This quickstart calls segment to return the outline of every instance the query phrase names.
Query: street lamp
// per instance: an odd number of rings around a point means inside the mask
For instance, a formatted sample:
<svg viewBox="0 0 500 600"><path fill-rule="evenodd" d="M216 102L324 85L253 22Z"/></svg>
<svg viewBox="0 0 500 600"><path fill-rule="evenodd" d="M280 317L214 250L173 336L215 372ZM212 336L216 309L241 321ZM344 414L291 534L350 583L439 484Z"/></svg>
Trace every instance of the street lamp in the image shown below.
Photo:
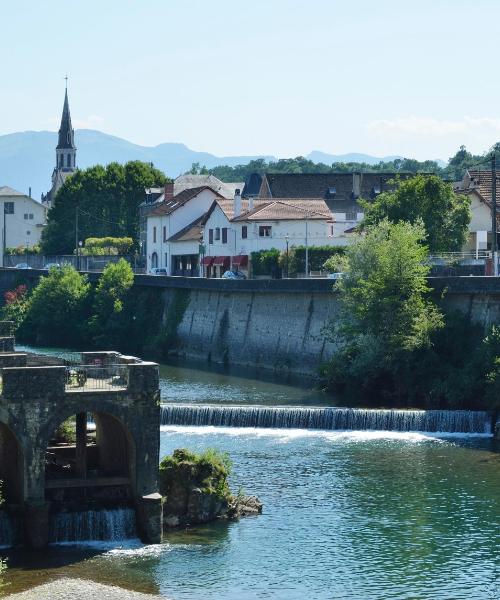
<svg viewBox="0 0 500 600"><path fill-rule="evenodd" d="M80 259L81 249L83 245L83 243L81 240L78 242L77 255L77 269L79 272L81 267L80 263Z"/></svg>

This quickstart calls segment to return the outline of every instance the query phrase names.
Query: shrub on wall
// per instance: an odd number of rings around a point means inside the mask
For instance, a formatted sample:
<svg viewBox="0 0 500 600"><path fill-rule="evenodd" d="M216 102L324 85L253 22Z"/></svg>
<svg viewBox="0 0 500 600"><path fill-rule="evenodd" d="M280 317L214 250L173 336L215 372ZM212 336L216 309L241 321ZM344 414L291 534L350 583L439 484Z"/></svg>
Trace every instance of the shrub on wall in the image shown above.
<svg viewBox="0 0 500 600"><path fill-rule="evenodd" d="M108 237L96 238L94 237L85 239L84 247L80 250L82 255L126 255L132 253L133 243L133 239L129 237Z"/></svg>
<svg viewBox="0 0 500 600"><path fill-rule="evenodd" d="M325 269L324 265L327 260L333 256L343 255L345 252L345 247L341 246L310 246L308 249L309 271L319 271ZM288 274L305 273L305 246L298 246L289 248L288 257ZM281 253L280 260L280 264L283 270L286 271L286 251Z"/></svg>
<svg viewBox="0 0 500 600"><path fill-rule="evenodd" d="M251 259L253 275L256 276L270 276L274 278L279 278L281 270L279 262L280 256L280 251L274 247L270 249L251 253Z"/></svg>

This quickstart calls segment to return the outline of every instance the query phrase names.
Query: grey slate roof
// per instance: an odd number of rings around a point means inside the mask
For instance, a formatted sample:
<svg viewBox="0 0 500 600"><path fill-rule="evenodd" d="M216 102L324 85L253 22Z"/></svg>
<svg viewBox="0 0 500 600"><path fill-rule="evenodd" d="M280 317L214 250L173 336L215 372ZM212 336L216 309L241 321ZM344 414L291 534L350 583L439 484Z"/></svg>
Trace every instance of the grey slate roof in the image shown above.
<svg viewBox="0 0 500 600"><path fill-rule="evenodd" d="M236 189L242 189L244 184L239 182L235 183L229 183L223 182L213 175L199 175L185 174L176 178L174 182L174 195L178 194L186 189L198 187L207 186L211 188L225 198L233 198Z"/></svg>
<svg viewBox="0 0 500 600"><path fill-rule="evenodd" d="M331 212L335 213L354 212L363 211L357 201L360 197L366 200L374 198L377 193L389 190L393 187L389 182L398 175L402 178L413 176L409 173L345 173L279 174L266 173L263 178L261 189L261 197L270 197L274 199L285 198L321 198L325 200Z"/></svg>
<svg viewBox="0 0 500 600"><path fill-rule="evenodd" d="M0 186L0 196L24 196L26 195L8 186Z"/></svg>
<svg viewBox="0 0 500 600"><path fill-rule="evenodd" d="M203 222L205 218L205 214L203 214L177 233L170 237L167 241L170 242L195 241L201 241L202 237Z"/></svg>
<svg viewBox="0 0 500 600"><path fill-rule="evenodd" d="M74 131L72 127L69 105L68 98L67 89L66 89L62 115L60 129L59 129L57 149L75 149L76 147L74 141Z"/></svg>

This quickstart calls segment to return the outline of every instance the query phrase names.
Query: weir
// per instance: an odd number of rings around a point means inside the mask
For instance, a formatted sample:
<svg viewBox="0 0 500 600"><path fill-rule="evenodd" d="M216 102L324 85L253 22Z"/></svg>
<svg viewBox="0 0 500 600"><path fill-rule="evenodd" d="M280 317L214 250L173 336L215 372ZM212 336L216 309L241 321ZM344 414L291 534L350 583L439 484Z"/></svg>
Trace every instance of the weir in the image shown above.
<svg viewBox="0 0 500 600"><path fill-rule="evenodd" d="M245 427L264 428L288 428L330 430L376 430L381 431L463 433L492 434L492 415L487 411L445 410L401 410L379 409L336 408L281 407L247 406L169 405L164 403L161 407L161 425Z"/></svg>
<svg viewBox="0 0 500 600"><path fill-rule="evenodd" d="M133 508L116 508L114 509L86 510L78 511L62 512L51 515L50 519L49 536L49 543L98 541L119 541L137 538L136 521L136 515Z"/></svg>

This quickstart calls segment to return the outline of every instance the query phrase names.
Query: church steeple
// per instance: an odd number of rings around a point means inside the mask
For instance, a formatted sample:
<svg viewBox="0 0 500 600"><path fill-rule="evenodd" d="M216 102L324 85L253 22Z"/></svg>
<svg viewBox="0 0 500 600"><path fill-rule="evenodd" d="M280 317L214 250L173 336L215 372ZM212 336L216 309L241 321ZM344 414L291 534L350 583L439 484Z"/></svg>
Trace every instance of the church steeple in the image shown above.
<svg viewBox="0 0 500 600"><path fill-rule="evenodd" d="M56 147L56 170L71 172L75 170L76 166L76 148L74 140L74 131L72 127L70 111L69 106L67 86L67 77L64 102L60 128L58 134L58 143Z"/></svg>
<svg viewBox="0 0 500 600"><path fill-rule="evenodd" d="M76 149L74 142L74 131L72 127L69 105L67 89L66 87L63 110L59 132L57 149Z"/></svg>

